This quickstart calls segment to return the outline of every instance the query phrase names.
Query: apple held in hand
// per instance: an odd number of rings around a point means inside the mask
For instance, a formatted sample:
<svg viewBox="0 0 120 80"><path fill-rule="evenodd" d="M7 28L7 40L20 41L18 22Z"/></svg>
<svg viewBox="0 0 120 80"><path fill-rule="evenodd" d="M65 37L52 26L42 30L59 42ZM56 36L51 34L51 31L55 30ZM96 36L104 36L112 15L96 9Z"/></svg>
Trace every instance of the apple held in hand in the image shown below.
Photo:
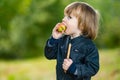
<svg viewBox="0 0 120 80"><path fill-rule="evenodd" d="M66 31L64 30L66 30L66 26L62 24L62 26L61 24L57 30L58 30L58 32Z"/></svg>

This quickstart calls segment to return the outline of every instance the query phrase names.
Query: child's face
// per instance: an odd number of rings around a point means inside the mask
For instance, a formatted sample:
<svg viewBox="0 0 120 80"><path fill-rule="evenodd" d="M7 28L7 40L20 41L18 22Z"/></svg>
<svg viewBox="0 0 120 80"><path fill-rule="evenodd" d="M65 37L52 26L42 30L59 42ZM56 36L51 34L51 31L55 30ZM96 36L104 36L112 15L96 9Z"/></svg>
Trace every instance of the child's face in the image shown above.
<svg viewBox="0 0 120 80"><path fill-rule="evenodd" d="M67 28L65 32L66 35L74 35L80 33L80 30L78 28L78 19L73 15L71 14L69 17L66 13L62 21L66 26Z"/></svg>

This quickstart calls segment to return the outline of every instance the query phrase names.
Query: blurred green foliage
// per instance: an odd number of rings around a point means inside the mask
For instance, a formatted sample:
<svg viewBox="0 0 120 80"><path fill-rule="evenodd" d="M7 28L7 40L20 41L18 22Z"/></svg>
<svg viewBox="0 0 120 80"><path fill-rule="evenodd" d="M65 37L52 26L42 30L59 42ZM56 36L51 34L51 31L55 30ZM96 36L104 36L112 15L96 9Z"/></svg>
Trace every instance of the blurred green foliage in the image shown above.
<svg viewBox="0 0 120 80"><path fill-rule="evenodd" d="M11 59L17 59L33 57L41 56L43 55L44 47L45 43L47 39L51 34L52 29L55 25L56 23L61 22L62 19L64 15L63 13L65 6L74 1L74 0L8 0L0 0L0 58ZM97 39L95 41L98 47L101 48L108 48L119 47L120 45L120 35L119 37L120 31L120 26L119 28L120 22L120 7L120 0L75 0L77 1L82 1L87 2L99 11L101 15L100 26L100 32Z"/></svg>

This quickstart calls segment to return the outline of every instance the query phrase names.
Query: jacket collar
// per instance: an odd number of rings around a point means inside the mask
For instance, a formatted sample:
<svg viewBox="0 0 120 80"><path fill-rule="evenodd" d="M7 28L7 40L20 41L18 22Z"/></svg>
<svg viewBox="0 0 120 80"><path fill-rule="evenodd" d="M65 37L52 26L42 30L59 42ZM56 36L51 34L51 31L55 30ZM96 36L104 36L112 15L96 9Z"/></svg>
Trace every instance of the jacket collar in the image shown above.
<svg viewBox="0 0 120 80"><path fill-rule="evenodd" d="M75 38L71 39L70 40L71 43L75 43L82 40L86 38L85 36L81 35Z"/></svg>

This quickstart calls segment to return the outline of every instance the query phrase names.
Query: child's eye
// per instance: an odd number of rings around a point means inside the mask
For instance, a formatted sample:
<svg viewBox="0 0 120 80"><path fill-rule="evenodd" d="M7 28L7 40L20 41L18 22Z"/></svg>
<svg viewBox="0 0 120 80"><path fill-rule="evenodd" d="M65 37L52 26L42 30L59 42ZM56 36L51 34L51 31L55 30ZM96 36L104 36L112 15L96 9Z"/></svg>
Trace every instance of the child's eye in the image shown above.
<svg viewBox="0 0 120 80"><path fill-rule="evenodd" d="M68 19L71 19L73 17L69 16L68 15Z"/></svg>

